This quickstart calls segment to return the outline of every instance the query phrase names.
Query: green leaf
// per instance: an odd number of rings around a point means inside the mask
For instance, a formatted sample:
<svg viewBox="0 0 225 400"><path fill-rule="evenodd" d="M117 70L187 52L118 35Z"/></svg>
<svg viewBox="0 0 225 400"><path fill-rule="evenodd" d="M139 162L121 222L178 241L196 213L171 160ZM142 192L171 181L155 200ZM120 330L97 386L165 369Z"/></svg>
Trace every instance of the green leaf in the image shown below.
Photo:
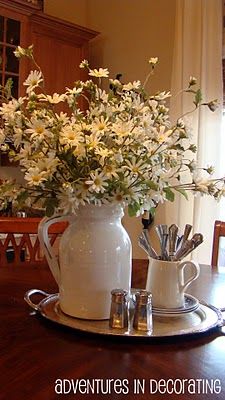
<svg viewBox="0 0 225 400"><path fill-rule="evenodd" d="M50 217L54 214L55 208L56 208L58 204L58 200L55 198L50 198L46 199L46 200L44 204L46 212L46 214L49 218Z"/></svg>
<svg viewBox="0 0 225 400"><path fill-rule="evenodd" d="M183 151L185 150L183 146L179 143L178 143L175 145L171 146L171 149ZM185 135L184 137L186 137Z"/></svg>
<svg viewBox="0 0 225 400"><path fill-rule="evenodd" d="M53 204L47 204L45 210L47 218L48 217L50 217L54 214L55 208Z"/></svg>
<svg viewBox="0 0 225 400"><path fill-rule="evenodd" d="M169 201L173 202L175 198L175 195L173 191L168 187L166 188L164 188L163 191L164 191L166 195L166 199Z"/></svg>
<svg viewBox="0 0 225 400"><path fill-rule="evenodd" d="M146 180L145 183L149 188L156 191L158 188L158 186L154 181L150 180Z"/></svg>
<svg viewBox="0 0 225 400"><path fill-rule="evenodd" d="M149 212L153 218L154 218L156 211L156 207L151 207L149 211Z"/></svg>
<svg viewBox="0 0 225 400"><path fill-rule="evenodd" d="M37 195L34 200L33 203L34 204L36 204L39 200L43 198L43 194L39 194L41 195Z"/></svg>
<svg viewBox="0 0 225 400"><path fill-rule="evenodd" d="M196 106L200 105L198 104L201 103L202 99L202 93L200 89L199 89L196 91L194 103Z"/></svg>
<svg viewBox="0 0 225 400"><path fill-rule="evenodd" d="M183 195L184 196L186 200L188 200L188 196L186 191L185 190L180 188L176 188L176 191Z"/></svg>
<svg viewBox="0 0 225 400"><path fill-rule="evenodd" d="M12 78L8 78L5 85L5 91L7 99L10 99L12 96L12 92L13 82Z"/></svg>
<svg viewBox="0 0 225 400"><path fill-rule="evenodd" d="M195 144L191 144L188 149L189 150L194 153L198 152L197 151L197 146Z"/></svg>
<svg viewBox="0 0 225 400"><path fill-rule="evenodd" d="M29 192L27 191L24 191L20 192L16 198L17 201L19 206L23 206L23 205L29 196Z"/></svg>
<svg viewBox="0 0 225 400"><path fill-rule="evenodd" d="M136 215L140 208L139 204L136 202L133 203L128 205L128 213L130 217L136 216Z"/></svg>

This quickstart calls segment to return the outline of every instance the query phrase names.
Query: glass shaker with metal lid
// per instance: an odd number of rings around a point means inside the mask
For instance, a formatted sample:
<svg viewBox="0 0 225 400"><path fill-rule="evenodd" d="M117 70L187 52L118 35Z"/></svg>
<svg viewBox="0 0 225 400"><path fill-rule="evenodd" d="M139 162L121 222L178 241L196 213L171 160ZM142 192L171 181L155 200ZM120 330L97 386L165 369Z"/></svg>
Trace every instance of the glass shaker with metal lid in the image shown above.
<svg viewBox="0 0 225 400"><path fill-rule="evenodd" d="M152 297L151 293L145 290L138 291L140 292L135 293L135 307L133 323L133 327L135 330L142 331L150 333L152 332L152 303L151 299Z"/></svg>
<svg viewBox="0 0 225 400"><path fill-rule="evenodd" d="M115 289L111 291L112 298L111 299L111 308L110 313L109 326L112 328L117 328L121 329L129 327L128 326L128 306L127 295L127 291L122 289Z"/></svg>

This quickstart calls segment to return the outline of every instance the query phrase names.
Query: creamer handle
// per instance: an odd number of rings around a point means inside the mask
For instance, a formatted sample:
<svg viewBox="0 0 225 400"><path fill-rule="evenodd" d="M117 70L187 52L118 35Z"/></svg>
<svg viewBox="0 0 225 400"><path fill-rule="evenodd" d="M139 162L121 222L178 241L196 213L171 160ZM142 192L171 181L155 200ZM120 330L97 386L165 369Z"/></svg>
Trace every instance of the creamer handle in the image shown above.
<svg viewBox="0 0 225 400"><path fill-rule="evenodd" d="M181 290L184 291L189 285L192 281L193 281L199 276L200 270L199 264L197 262L190 260L192 261L184 261L179 264L180 277L179 282ZM191 266L192 271L192 275L184 282L181 281L182 271L187 265Z"/></svg>
<svg viewBox="0 0 225 400"><path fill-rule="evenodd" d="M58 260L56 256L50 243L48 232L49 229L52 224L64 221L70 221L71 217L67 216L55 216L48 218L49 217L44 217L39 224L38 229L38 236L40 243L42 249L49 265L51 271L58 285L60 285L60 269Z"/></svg>

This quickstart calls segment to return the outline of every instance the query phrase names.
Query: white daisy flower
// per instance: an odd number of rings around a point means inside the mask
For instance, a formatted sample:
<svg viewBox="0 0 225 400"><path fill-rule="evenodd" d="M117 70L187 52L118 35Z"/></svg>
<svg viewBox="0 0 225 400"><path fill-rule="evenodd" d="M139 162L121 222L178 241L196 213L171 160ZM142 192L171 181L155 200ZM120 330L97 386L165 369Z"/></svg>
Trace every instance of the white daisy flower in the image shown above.
<svg viewBox="0 0 225 400"><path fill-rule="evenodd" d="M23 130L20 128L16 128L15 126L14 131L14 138L13 136L14 144L15 148L18 148L21 144L23 136Z"/></svg>
<svg viewBox="0 0 225 400"><path fill-rule="evenodd" d="M42 101L47 101L51 104L57 104L64 101L65 97L65 95L64 94L60 95L58 93L54 93L51 97L51 95L43 95L45 94L38 95L38 96L41 102Z"/></svg>
<svg viewBox="0 0 225 400"><path fill-rule="evenodd" d="M99 161L101 165L104 165L105 162L105 158L107 158L114 153L108 149L106 148L98 148L95 150L95 154L96 154L101 157L100 158Z"/></svg>
<svg viewBox="0 0 225 400"><path fill-rule="evenodd" d="M100 116L99 118L96 117L91 125L91 130L99 132L97 131L99 131L103 132L107 130L109 125L109 123L108 118L104 118L104 116Z"/></svg>
<svg viewBox="0 0 225 400"><path fill-rule="evenodd" d="M198 180L194 180L195 185L195 189L199 192L208 194L209 188L210 182L208 180L200 179Z"/></svg>
<svg viewBox="0 0 225 400"><path fill-rule="evenodd" d="M129 91L139 89L141 85L141 82L139 81L136 81L132 82L131 84L131 82L127 84L124 84L122 89L125 91Z"/></svg>
<svg viewBox="0 0 225 400"><path fill-rule="evenodd" d="M100 68L97 70L98 69L91 70L89 71L89 75L95 77L100 78L104 77L108 77L109 73L108 69L106 68Z"/></svg>
<svg viewBox="0 0 225 400"><path fill-rule="evenodd" d="M162 92L161 92L154 96L156 100L162 101L163 100L169 97L171 97L171 93L168 91L169 92L164 91Z"/></svg>
<svg viewBox="0 0 225 400"><path fill-rule="evenodd" d="M122 168L129 170L132 174L137 175L143 173L146 169L148 167L146 163L141 160L137 161L136 157L133 156L130 162L129 158L127 161L126 159L126 165Z"/></svg>
<svg viewBox="0 0 225 400"><path fill-rule="evenodd" d="M88 189L89 189L89 185L88 185L83 182L84 183L82 183L76 187L75 191L75 195L79 204L80 205L84 205L90 203L90 193Z"/></svg>
<svg viewBox="0 0 225 400"><path fill-rule="evenodd" d="M148 62L149 62L150 65L155 66L158 62L158 57L151 57Z"/></svg>
<svg viewBox="0 0 225 400"><path fill-rule="evenodd" d="M83 89L81 87L77 88L75 87L71 89L69 88L65 88L67 89L66 94L74 95L75 96L79 95L82 91Z"/></svg>
<svg viewBox="0 0 225 400"><path fill-rule="evenodd" d="M85 181L86 184L89 185L89 189L91 192L102 193L105 191L108 185L109 184L105 181L108 179L106 175L103 172L99 173L97 172L99 171L95 171L95 172L90 174L90 177L91 179Z"/></svg>
<svg viewBox="0 0 225 400"><path fill-rule="evenodd" d="M72 152L73 152L73 155L78 159L76 160L81 160L85 158L86 156L86 147L84 143L82 142L78 143L75 147Z"/></svg>
<svg viewBox="0 0 225 400"><path fill-rule="evenodd" d="M40 140L43 140L44 138L51 137L53 136L52 132L48 129L44 121L42 120L38 120L34 118L28 123L27 127L29 128L25 129L25 133L31 135L31 139L36 137Z"/></svg>
<svg viewBox="0 0 225 400"><path fill-rule="evenodd" d="M118 171L119 173L121 170L121 168L116 167L114 164L110 163L111 164L106 164L103 169L104 174L110 179L113 178L119 179Z"/></svg>
<svg viewBox="0 0 225 400"><path fill-rule="evenodd" d="M197 83L197 79L193 76L190 76L189 81L189 86L193 86L194 85Z"/></svg>
<svg viewBox="0 0 225 400"><path fill-rule="evenodd" d="M86 137L86 141L89 149L93 149L98 148L98 147L100 143L101 136L99 132L95 132Z"/></svg>
<svg viewBox="0 0 225 400"><path fill-rule="evenodd" d="M117 188L115 192L112 195L112 199L113 203L123 203L125 205L127 201L126 200L126 196L124 192L124 191L119 188Z"/></svg>
<svg viewBox="0 0 225 400"><path fill-rule="evenodd" d="M160 126L159 131L157 135L157 139L158 143L165 143L170 137L172 133L172 130L166 130L166 127L164 126Z"/></svg>
<svg viewBox="0 0 225 400"><path fill-rule="evenodd" d="M118 122L113 124L112 126L112 130L118 137L122 138L126 137L130 135L132 131L133 125L131 121L125 122L120 121Z"/></svg>
<svg viewBox="0 0 225 400"><path fill-rule="evenodd" d="M55 152L51 152L46 155L48 156L38 160L36 164L40 171L43 172L47 172L45 173L49 176L48 177L56 171L58 166L60 162L58 158L56 156Z"/></svg>
<svg viewBox="0 0 225 400"><path fill-rule="evenodd" d="M29 95L33 90L34 88L39 86L42 81L43 83L43 79L42 74L40 71L34 70L35 71L31 71L28 77L23 84L24 86L28 86L26 90L26 91Z"/></svg>
<svg viewBox="0 0 225 400"><path fill-rule="evenodd" d="M23 57L26 53L26 50L20 46L17 46L16 50L13 52L16 57L19 58Z"/></svg>
<svg viewBox="0 0 225 400"><path fill-rule="evenodd" d="M34 167L36 168L31 168L26 172L24 177L27 182L29 186L38 186L45 181L46 181L46 175L44 171L40 171L38 167Z"/></svg>
<svg viewBox="0 0 225 400"><path fill-rule="evenodd" d="M7 152L9 149L9 145L7 143L4 143L0 144L0 150L3 152Z"/></svg>
<svg viewBox="0 0 225 400"><path fill-rule="evenodd" d="M18 111L23 103L23 98L19 98L18 100L14 99L11 100L7 103L2 103L2 105L0 108L0 116L1 114L4 120L15 118L15 112L19 112Z"/></svg>
<svg viewBox="0 0 225 400"><path fill-rule="evenodd" d="M79 67L82 68L88 68L89 66L89 62L85 59L80 63Z"/></svg>
<svg viewBox="0 0 225 400"><path fill-rule="evenodd" d="M71 184L69 183L63 183L62 188L61 188L59 193L58 193L57 197L59 201L59 208L63 210L63 213L69 214L68 213L76 214L76 212L79 206L79 201Z"/></svg>
<svg viewBox="0 0 225 400"><path fill-rule="evenodd" d="M5 139L5 137L4 130L0 128L0 144L4 144L3 143Z"/></svg>
<svg viewBox="0 0 225 400"><path fill-rule="evenodd" d="M81 131L79 126L72 126L68 125L64 127L63 127L60 133L60 135L59 140L62 145L66 145L66 148L70 147L74 147L79 145L80 143L84 141L84 139Z"/></svg>

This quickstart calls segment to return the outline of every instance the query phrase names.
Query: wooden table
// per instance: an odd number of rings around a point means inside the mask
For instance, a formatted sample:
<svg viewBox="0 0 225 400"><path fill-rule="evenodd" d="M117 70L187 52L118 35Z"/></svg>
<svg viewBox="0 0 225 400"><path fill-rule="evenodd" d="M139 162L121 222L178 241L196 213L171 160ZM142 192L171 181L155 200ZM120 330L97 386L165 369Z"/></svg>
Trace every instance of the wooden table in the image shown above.
<svg viewBox="0 0 225 400"><path fill-rule="evenodd" d="M198 336L194 336L155 340L149 339L131 340L100 336L78 332L69 328L59 326L34 313L23 300L24 293L31 288L37 288L56 293L57 289L49 271L43 268L8 268L0 269L0 304L1 309L0 332L0 400L49 400L61 398L65 395L55 394L64 388L65 393L71 390L67 397L80 400L84 398L97 399L200 399L225 399L225 335L220 330ZM225 307L225 270L212 269L208 266L202 266L200 278L192 286L191 293L219 307ZM146 263L134 263L134 275L133 284L140 283L139 276L144 277L146 273ZM189 384L195 382L195 390L200 390L200 394L187 393L187 383ZM84 394L90 381L94 386L94 394ZM186 388L184 394L168 394L172 390L181 390L181 384ZM214 394L205 388L207 383L214 384ZM79 394L72 394L79 384Z"/></svg>

